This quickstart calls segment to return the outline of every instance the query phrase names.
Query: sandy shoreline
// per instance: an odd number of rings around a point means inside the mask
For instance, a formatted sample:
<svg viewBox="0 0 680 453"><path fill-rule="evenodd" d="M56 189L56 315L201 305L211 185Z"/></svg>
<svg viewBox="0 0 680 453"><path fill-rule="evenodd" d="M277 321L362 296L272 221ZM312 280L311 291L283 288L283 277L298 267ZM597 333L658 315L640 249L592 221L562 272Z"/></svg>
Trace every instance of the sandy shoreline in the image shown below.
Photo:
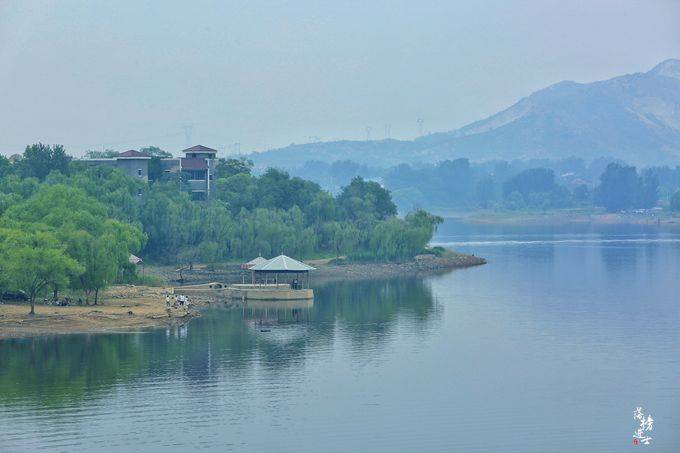
<svg viewBox="0 0 680 453"><path fill-rule="evenodd" d="M165 295L171 293L173 285L180 286L176 281L178 275L172 267L147 267L147 273L161 278L167 284L162 287L134 286L129 285L112 287L103 292L100 305L59 307L36 304L36 315L28 315L29 305L8 303L0 305L0 339L62 334L119 332L184 324L192 318L200 315L200 309L209 306L211 301L194 298L192 308L172 308L168 311L165 307ZM461 254L452 254L446 257L427 256L413 261L401 263L368 263L333 265L324 260L312 261L317 269L312 275L312 281L355 280L420 275L438 273L453 269L481 265L487 262L482 258ZM229 265L218 271L209 271L199 266L194 270L183 272L184 284L192 284L216 281L227 283L240 283L245 275L238 265Z"/></svg>
<svg viewBox="0 0 680 453"><path fill-rule="evenodd" d="M435 257L429 256L425 258L402 263L365 263L348 264L337 266L319 264L313 275L313 279L326 281L337 279L347 279L356 280L380 278L390 278L404 276L415 276L441 272L459 268L464 268L486 264L486 259L464 254L454 254L447 257Z"/></svg>
<svg viewBox="0 0 680 453"><path fill-rule="evenodd" d="M116 286L106 290L103 295L102 304L86 306L70 306L64 307L36 304L36 315L28 315L29 304L14 304L6 303L0 306L0 339L46 335L81 333L99 333L125 331L182 324L200 313L195 310L188 310L184 307L173 308L168 312L165 307L165 296L172 288L163 288L139 286Z"/></svg>

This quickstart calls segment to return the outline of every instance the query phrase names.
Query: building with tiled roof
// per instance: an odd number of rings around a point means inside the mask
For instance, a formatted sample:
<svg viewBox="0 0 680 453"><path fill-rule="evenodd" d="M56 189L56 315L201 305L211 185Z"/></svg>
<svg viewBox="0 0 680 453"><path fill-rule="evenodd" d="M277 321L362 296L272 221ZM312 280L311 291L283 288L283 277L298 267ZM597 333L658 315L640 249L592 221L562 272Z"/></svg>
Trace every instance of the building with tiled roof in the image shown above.
<svg viewBox="0 0 680 453"><path fill-rule="evenodd" d="M122 152L117 155L117 158L124 159L151 159L151 158L148 154L134 150L127 150L129 151Z"/></svg>
<svg viewBox="0 0 680 453"><path fill-rule="evenodd" d="M217 150L201 145L196 145L182 151L185 157L177 158L160 158L160 170L166 174L179 173L182 181L181 188L188 191L194 199L208 199L214 179L214 169L216 165L216 158ZM137 178L142 178L145 182L149 182L148 165L152 157L148 154L132 149L120 153L114 158L95 158L81 160L91 165L105 165L117 167L130 176Z"/></svg>

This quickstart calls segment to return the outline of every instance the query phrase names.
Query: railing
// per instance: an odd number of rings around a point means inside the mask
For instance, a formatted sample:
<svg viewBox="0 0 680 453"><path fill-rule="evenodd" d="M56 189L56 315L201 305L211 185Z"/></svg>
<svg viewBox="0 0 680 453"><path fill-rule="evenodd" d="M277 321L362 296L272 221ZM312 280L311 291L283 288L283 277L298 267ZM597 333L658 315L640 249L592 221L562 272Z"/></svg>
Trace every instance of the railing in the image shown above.
<svg viewBox="0 0 680 453"><path fill-rule="evenodd" d="M190 190L207 190L207 181L205 180L190 180L186 181Z"/></svg>

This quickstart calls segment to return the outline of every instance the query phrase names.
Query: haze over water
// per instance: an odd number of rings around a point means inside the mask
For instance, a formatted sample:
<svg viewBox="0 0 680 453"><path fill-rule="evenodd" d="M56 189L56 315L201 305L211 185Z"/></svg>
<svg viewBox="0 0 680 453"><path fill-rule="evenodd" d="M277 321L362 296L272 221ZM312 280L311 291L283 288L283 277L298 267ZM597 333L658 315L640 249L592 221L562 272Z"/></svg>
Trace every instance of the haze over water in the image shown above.
<svg viewBox="0 0 680 453"><path fill-rule="evenodd" d="M676 451L680 441L680 344L678 295L680 276L680 233L654 227L470 228L447 221L434 241L489 258L488 265L421 278L330 283L317 286L314 307L266 315L281 322L261 328L252 321L259 314L238 310L212 310L185 328L113 335L83 335L0 341L0 451L46 447L64 450L170 449L180 451L193 447L233 450L318 451L336 450L417 451L565 451L620 452L635 448L631 439L637 426L631 415L638 405L655 418L652 451Z"/></svg>

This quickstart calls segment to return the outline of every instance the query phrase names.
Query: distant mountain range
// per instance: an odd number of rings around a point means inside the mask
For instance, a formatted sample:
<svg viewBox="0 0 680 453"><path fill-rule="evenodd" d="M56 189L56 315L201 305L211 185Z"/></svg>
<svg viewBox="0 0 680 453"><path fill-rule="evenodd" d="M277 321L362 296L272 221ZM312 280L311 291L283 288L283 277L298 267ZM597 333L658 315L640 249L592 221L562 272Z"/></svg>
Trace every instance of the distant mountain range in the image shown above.
<svg viewBox="0 0 680 453"><path fill-rule="evenodd" d="M387 167L401 163L419 163L466 157L474 161L483 161L495 159L556 159L573 156L581 157L588 160L601 157L617 158L637 165L664 164L680 165L680 59L668 59L647 72L625 75L593 83L560 82L525 97L507 109L457 130L433 134L410 141L389 140L324 142L295 145L250 155L258 167L274 166L288 168L300 166L310 160L328 162L348 159L366 165Z"/></svg>

